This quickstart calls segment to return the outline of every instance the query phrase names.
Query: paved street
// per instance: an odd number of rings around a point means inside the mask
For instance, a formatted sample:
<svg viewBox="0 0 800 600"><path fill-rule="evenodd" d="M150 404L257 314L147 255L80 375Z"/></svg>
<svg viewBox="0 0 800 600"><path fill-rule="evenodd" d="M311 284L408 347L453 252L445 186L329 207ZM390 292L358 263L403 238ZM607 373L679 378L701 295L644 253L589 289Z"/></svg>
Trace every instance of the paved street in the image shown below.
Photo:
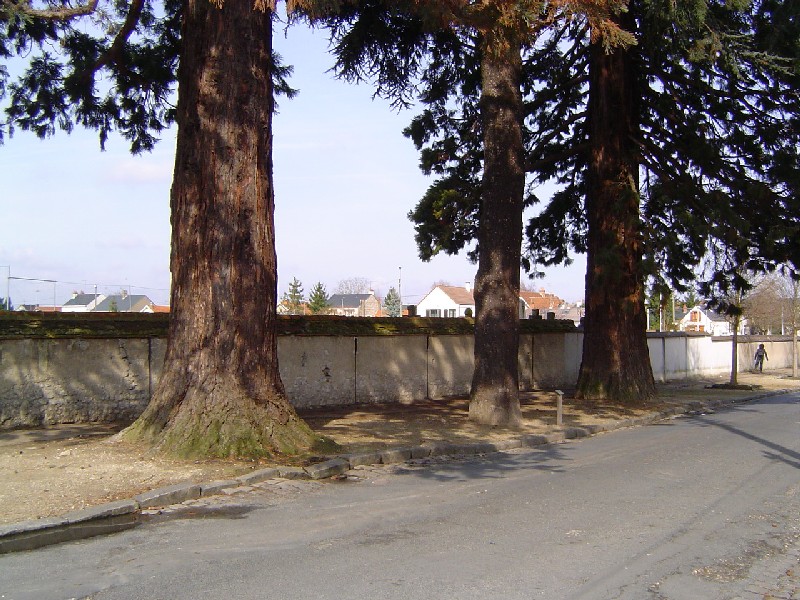
<svg viewBox="0 0 800 600"><path fill-rule="evenodd" d="M431 459L404 466L358 468L344 482L272 481L243 494L216 497L149 518L143 525L124 533L0 557L0 599L143 599L220 598L357 599L426 598L697 600L800 598L800 395L774 397L707 415L698 415L532 450L447 461Z"/></svg>

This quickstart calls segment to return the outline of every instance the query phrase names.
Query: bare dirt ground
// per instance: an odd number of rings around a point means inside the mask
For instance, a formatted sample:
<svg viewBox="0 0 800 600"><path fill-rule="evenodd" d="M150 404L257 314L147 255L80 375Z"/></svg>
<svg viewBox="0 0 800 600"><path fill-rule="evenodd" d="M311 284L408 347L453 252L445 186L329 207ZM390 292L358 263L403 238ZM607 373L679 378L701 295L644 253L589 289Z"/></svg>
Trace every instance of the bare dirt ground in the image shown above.
<svg viewBox="0 0 800 600"><path fill-rule="evenodd" d="M2 431L0 438L0 524L53 516L119 499L129 498L147 490L185 481L204 482L230 478L272 464L286 464L291 461L180 461L149 455L140 449L113 439L116 427L96 424L76 424L47 429ZM341 407L303 411L302 415L314 430L329 437L342 446L341 454L389 447L416 445L426 441L446 441L456 443L503 440L530 433L544 433L556 430L556 394L551 391L535 391L522 394L524 426L520 431L479 426L469 421L467 415L468 403L465 397L421 402L408 405L378 405ZM704 400L748 398L769 391L800 388L800 381L789 377L789 371L771 371L763 374L741 373L738 382L759 386L755 391L715 389L707 387L714 383L725 383L726 378L669 382L659 386L659 402L644 406L626 407L609 404L579 402L566 395L564 399L564 427L568 427L622 420L650 413L666 405L677 403L684 405ZM310 456L306 461L319 460Z"/></svg>

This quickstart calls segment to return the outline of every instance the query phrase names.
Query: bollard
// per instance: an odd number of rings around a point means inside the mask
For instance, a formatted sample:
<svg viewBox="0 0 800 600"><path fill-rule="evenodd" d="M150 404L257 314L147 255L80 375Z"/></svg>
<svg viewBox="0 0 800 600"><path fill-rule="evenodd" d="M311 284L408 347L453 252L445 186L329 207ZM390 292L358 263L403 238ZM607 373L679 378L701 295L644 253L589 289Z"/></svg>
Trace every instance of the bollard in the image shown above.
<svg viewBox="0 0 800 600"><path fill-rule="evenodd" d="M557 412L556 425L560 427L563 423L563 396L564 392L560 390L554 390L557 395Z"/></svg>

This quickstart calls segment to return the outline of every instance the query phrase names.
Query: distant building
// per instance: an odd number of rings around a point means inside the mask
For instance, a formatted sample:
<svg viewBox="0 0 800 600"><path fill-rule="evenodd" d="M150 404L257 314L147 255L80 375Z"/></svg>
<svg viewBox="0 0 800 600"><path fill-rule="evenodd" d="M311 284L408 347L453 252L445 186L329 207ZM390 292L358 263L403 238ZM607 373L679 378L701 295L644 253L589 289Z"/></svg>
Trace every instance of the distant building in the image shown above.
<svg viewBox="0 0 800 600"><path fill-rule="evenodd" d="M62 306L55 306L34 304L22 304L18 306L13 310L19 311L38 312L62 312Z"/></svg>
<svg viewBox="0 0 800 600"><path fill-rule="evenodd" d="M328 298L329 314L342 316L369 317L375 317L381 315L381 303L372 290L366 294L334 294Z"/></svg>
<svg viewBox="0 0 800 600"><path fill-rule="evenodd" d="M582 320L585 315L585 309L582 302L578 302L576 303L564 303L553 311L557 320L572 320L576 326L580 326Z"/></svg>
<svg viewBox="0 0 800 600"><path fill-rule="evenodd" d="M464 287L458 286L436 285L417 305L417 315L424 317L454 317L475 316L475 301L471 283L466 283ZM519 319L529 318L538 311L545 318L547 312L556 312L559 307L564 305L564 301L554 294L541 290L537 292L523 290L519 292Z"/></svg>
<svg viewBox="0 0 800 600"><path fill-rule="evenodd" d="M145 295L128 294L124 291L119 294L107 296L94 308L92 312L138 312L153 313L155 304Z"/></svg>
<svg viewBox="0 0 800 600"><path fill-rule="evenodd" d="M523 290L519 292L521 303L521 318L529 318L537 312L543 317L546 317L546 313L551 312L558 313L558 309L566 304L565 301L554 294L546 292L543 287L538 291L531 291ZM557 316L556 318L562 318Z"/></svg>
<svg viewBox="0 0 800 600"><path fill-rule="evenodd" d="M467 283L464 287L442 285L438 285L425 295L417 305L416 311L418 316L439 318L438 317L451 318L469 316L475 316L475 302L471 284Z"/></svg>
<svg viewBox="0 0 800 600"><path fill-rule="evenodd" d="M683 315L676 314L676 319L678 319L678 329L681 331L692 332L707 333L713 336L724 336L733 334L732 322L722 315L706 307L698 305L687 311L681 311ZM740 323L739 333L744 333L746 325L746 319L742 319Z"/></svg>
<svg viewBox="0 0 800 600"><path fill-rule="evenodd" d="M104 300L107 296L100 294L88 294L81 292L74 291L71 298L62 307L62 312L88 312L94 310L98 304Z"/></svg>

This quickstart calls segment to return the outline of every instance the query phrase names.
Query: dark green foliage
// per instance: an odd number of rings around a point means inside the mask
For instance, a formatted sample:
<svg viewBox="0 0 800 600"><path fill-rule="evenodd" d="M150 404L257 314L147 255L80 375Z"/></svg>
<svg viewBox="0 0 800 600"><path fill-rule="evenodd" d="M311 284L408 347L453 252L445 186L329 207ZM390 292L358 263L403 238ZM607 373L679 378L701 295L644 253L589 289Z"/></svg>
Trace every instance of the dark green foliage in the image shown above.
<svg viewBox="0 0 800 600"><path fill-rule="evenodd" d="M719 296L747 283L736 274L740 266L766 272L781 264L800 265L800 70L800 7L795 1L763 0L754 4L696 1L682 4L659 0L638 0L630 4L638 45L627 49L633 56L636 72L638 161L641 167L641 205L645 239L645 267L658 289L672 287L684 291L704 266L700 290L706 296ZM527 224L523 266L534 272L537 266L569 263L572 252L585 253L587 227L585 210L588 128L587 27L578 20L545 32L525 54L524 95L529 184L526 206L537 204L534 185L550 181L559 189ZM427 259L439 252L457 253L474 241L480 206L478 192L481 172L477 82L474 70L460 68L478 61L475 45L463 36L431 58L420 80L425 108L406 131L420 150L422 170L440 176L409 216L415 224L420 255Z"/></svg>
<svg viewBox="0 0 800 600"><path fill-rule="evenodd" d="M14 309L13 303L10 298L0 298L0 311L13 311Z"/></svg>
<svg viewBox="0 0 800 600"><path fill-rule="evenodd" d="M99 132L100 147L104 147L110 133L116 131L129 142L132 154L151 150L164 130L175 122L175 90L180 48L180 27L182 3L178 0L113 2L103 13L65 18L24 13L10 3L0 2L0 101L7 99L5 123L0 119L0 143L17 129L29 131L43 139L60 131L71 132L76 125ZM273 56L274 92L291 98L297 93L286 82L292 68L281 64L280 55ZM27 60L27 68L13 82L4 61L15 57ZM101 19L103 27L87 24L90 19Z"/></svg>
<svg viewBox="0 0 800 600"><path fill-rule="evenodd" d="M15 128L31 131L43 138L54 134L57 130L70 131L77 125L98 131L102 147L113 129L129 140L132 153L152 149L160 132L174 121L175 113L171 103L178 60L181 3L175 0L165 0L163 4L141 1L112 3L103 15L105 28L85 26L86 17L67 20L13 12L6 4L0 15L0 54L4 59L16 55L29 57L26 71L7 87L10 102L6 109L7 122L0 128L0 137L6 132L13 134ZM0 86L0 100L7 90Z"/></svg>
<svg viewBox="0 0 800 600"><path fill-rule="evenodd" d="M308 301L308 307L312 315L313 314L325 314L329 308L328 297L325 287L320 281L311 290Z"/></svg>
<svg viewBox="0 0 800 600"><path fill-rule="evenodd" d="M281 302L284 306L288 314L293 315L300 315L304 314L304 304L305 302L304 293L301 282L294 277L292 281L289 285L287 292L284 294Z"/></svg>
<svg viewBox="0 0 800 600"><path fill-rule="evenodd" d="M744 270L770 271L780 264L800 265L800 215L797 194L800 139L797 30L794 25L794 46L766 41L764 28L779 31L787 26L766 17L768 2L734 5L715 2L693 12L653 4L642 6L640 55L644 72L655 82L642 88L642 163L645 168L643 215L649 228L651 271L678 286L692 279L692 267L704 261L706 267L699 290L707 297L724 297L734 290L746 290L749 284L741 274ZM798 21L797 3L770 3L785 13L794 10L794 19L786 14L789 23ZM679 27L665 28L665 20L677 21ZM655 41L656 31L667 32Z"/></svg>

